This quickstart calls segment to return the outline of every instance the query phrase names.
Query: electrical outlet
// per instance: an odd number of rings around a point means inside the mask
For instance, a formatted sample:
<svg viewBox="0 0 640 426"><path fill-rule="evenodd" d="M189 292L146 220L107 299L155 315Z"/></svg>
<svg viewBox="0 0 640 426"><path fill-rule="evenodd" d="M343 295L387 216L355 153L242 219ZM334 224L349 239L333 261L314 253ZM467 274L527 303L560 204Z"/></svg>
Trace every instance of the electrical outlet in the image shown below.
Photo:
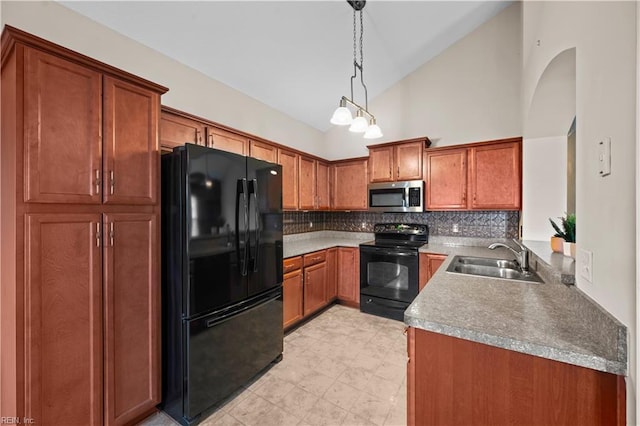
<svg viewBox="0 0 640 426"><path fill-rule="evenodd" d="M313 228L313 223L311 220L309 223L309 228Z"/></svg>
<svg viewBox="0 0 640 426"><path fill-rule="evenodd" d="M453 224L452 229L452 231L453 233L457 233L461 232L459 230L459 225L457 224Z"/></svg>
<svg viewBox="0 0 640 426"><path fill-rule="evenodd" d="M593 283L593 253L590 251L582 249L579 249L579 262L580 276L590 283Z"/></svg>

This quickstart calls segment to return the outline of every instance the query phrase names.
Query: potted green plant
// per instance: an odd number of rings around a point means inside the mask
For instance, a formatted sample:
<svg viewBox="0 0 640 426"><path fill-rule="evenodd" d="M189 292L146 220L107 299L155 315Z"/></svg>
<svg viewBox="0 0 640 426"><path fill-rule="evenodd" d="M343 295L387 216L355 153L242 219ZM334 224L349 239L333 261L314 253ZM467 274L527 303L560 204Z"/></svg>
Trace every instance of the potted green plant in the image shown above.
<svg viewBox="0 0 640 426"><path fill-rule="evenodd" d="M564 254L575 258L575 248L576 226L576 218L575 214L565 214L565 216L560 218L561 222L561 227L550 218L550 222L553 228L556 232L552 238L551 244L553 252L563 252ZM561 250L557 240L553 240L561 238L563 241L562 249Z"/></svg>

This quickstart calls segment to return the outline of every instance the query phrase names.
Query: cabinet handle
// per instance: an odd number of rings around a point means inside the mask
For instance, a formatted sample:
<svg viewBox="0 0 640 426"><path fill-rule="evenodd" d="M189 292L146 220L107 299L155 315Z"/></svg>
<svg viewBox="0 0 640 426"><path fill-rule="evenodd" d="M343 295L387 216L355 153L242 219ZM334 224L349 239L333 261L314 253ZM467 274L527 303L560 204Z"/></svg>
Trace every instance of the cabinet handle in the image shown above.
<svg viewBox="0 0 640 426"><path fill-rule="evenodd" d="M214 143L214 141L213 134L210 134L209 137L209 145L207 146L212 147L213 147Z"/></svg>
<svg viewBox="0 0 640 426"><path fill-rule="evenodd" d="M397 168L397 178L399 178L400 173L399 166Z"/></svg>
<svg viewBox="0 0 640 426"><path fill-rule="evenodd" d="M392 169L393 168L389 167L389 178L393 177L392 176Z"/></svg>
<svg viewBox="0 0 640 426"><path fill-rule="evenodd" d="M112 222L110 222L109 227L109 234L110 246L114 247L114 223Z"/></svg>
<svg viewBox="0 0 640 426"><path fill-rule="evenodd" d="M99 169L95 169L95 190L96 190L95 194L98 195L100 194L100 188L101 182L100 175L100 171Z"/></svg>
<svg viewBox="0 0 640 426"><path fill-rule="evenodd" d="M197 130L196 131L196 142L197 144L201 144L202 142L202 135L201 131Z"/></svg>
<svg viewBox="0 0 640 426"><path fill-rule="evenodd" d="M114 176L114 172L112 169L109 173L110 177L110 195L112 195L114 194L115 180Z"/></svg>
<svg viewBox="0 0 640 426"><path fill-rule="evenodd" d="M96 224L96 230L95 234L96 242L96 247L100 247L100 241L101 237L100 228L100 224L98 221Z"/></svg>

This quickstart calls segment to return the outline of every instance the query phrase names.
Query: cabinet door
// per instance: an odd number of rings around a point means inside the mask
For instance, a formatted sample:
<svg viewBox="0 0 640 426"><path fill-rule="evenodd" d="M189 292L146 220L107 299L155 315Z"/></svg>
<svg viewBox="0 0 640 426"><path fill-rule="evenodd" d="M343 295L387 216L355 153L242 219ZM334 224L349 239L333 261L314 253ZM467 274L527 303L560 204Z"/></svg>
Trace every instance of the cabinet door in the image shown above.
<svg viewBox="0 0 640 426"><path fill-rule="evenodd" d="M368 177L367 170L367 160L357 160L353 161L335 164L333 169L334 175L333 197L334 203L333 208L337 210L367 210L367 181Z"/></svg>
<svg viewBox="0 0 640 426"><path fill-rule="evenodd" d="M301 210L314 210L316 207L316 161L310 158L299 156L298 183L298 205Z"/></svg>
<svg viewBox="0 0 640 426"><path fill-rule="evenodd" d="M338 250L338 287L337 291L338 295L338 299L356 304L359 303L360 286L359 281L359 250L356 248L339 247Z"/></svg>
<svg viewBox="0 0 640 426"><path fill-rule="evenodd" d="M151 412L160 400L160 328L159 265L158 216L153 214L107 214L105 218L105 279L104 294L105 328L105 424L118 425L129 423L146 412Z"/></svg>
<svg viewBox="0 0 640 426"><path fill-rule="evenodd" d="M35 214L26 216L25 255L25 357L26 385L25 415L36 420L37 424L66 425L102 425L103 382L102 367L103 362L101 249L98 237L101 227L101 218L99 214Z"/></svg>
<svg viewBox="0 0 640 426"><path fill-rule="evenodd" d="M26 202L76 203L101 204L101 180L102 79L99 73L36 50L25 48L24 103L24 143L25 169L24 196Z"/></svg>
<svg viewBox="0 0 640 426"><path fill-rule="evenodd" d="M456 149L431 152L427 151L426 156L426 210L442 210L467 209L467 180L466 149Z"/></svg>
<svg viewBox="0 0 640 426"><path fill-rule="evenodd" d="M275 146L264 143L251 140L250 143L250 156L254 158L273 163L277 163L277 149Z"/></svg>
<svg viewBox="0 0 640 426"><path fill-rule="evenodd" d="M317 264L304 268L304 315L306 316L316 311L325 305L326 298L325 294L327 270L325 261Z"/></svg>
<svg viewBox="0 0 640 426"><path fill-rule="evenodd" d="M278 162L282 167L282 188L283 210L296 210L298 207L298 155L292 152L280 149L278 149Z"/></svg>
<svg viewBox="0 0 640 426"><path fill-rule="evenodd" d="M378 148L370 149L369 157L370 167L370 182L388 182L394 180L395 173L393 169L394 168L393 147L386 147L382 148Z"/></svg>
<svg viewBox="0 0 640 426"><path fill-rule="evenodd" d="M334 300L337 296L338 264L338 248L332 248L327 250L326 260L327 276L325 294L325 301L327 304Z"/></svg>
<svg viewBox="0 0 640 426"><path fill-rule="evenodd" d="M248 155L248 139L237 134L213 127L207 127L205 131L206 133L207 146L213 148L242 155Z"/></svg>
<svg viewBox="0 0 640 426"><path fill-rule="evenodd" d="M161 147L166 149L171 150L175 147L184 145L186 143L190 143L204 145L204 126L200 122L162 111L161 115L160 126L160 143Z"/></svg>
<svg viewBox="0 0 640 426"><path fill-rule="evenodd" d="M400 181L407 180L422 180L422 160L424 148L424 142L415 142L399 145L395 147L395 154L396 180Z"/></svg>
<svg viewBox="0 0 640 426"><path fill-rule="evenodd" d="M419 274L419 290L422 290L444 261L448 255L435 254L427 253L420 253Z"/></svg>
<svg viewBox="0 0 640 426"><path fill-rule="evenodd" d="M469 148L470 164L469 186L470 190L470 207L474 209L495 210L519 210L521 205L521 165L520 142L513 142Z"/></svg>
<svg viewBox="0 0 640 426"><path fill-rule="evenodd" d="M316 209L321 210L328 210L330 207L330 201L329 196L330 190L329 165L321 162L317 162L316 167L316 186L317 202Z"/></svg>
<svg viewBox="0 0 640 426"><path fill-rule="evenodd" d="M298 269L284 275L283 280L283 327L286 328L303 318L303 294L302 273L300 269Z"/></svg>
<svg viewBox="0 0 640 426"><path fill-rule="evenodd" d="M110 77L104 77L104 161L103 170L105 194L103 202L111 204L154 204L158 201L159 183L159 144L158 139L159 117L159 94Z"/></svg>

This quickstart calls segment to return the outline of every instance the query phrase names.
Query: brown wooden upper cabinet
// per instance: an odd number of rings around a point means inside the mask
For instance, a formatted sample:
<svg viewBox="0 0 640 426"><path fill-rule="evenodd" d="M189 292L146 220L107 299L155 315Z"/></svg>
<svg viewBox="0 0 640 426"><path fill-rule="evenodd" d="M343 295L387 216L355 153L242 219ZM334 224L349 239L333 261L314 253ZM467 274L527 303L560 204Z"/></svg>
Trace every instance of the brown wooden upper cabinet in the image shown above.
<svg viewBox="0 0 640 426"><path fill-rule="evenodd" d="M332 197L333 204L332 207L335 210L366 210L368 205L367 185L368 179L368 172L367 168L368 162L367 158L348 160L338 162L332 165L333 176Z"/></svg>
<svg viewBox="0 0 640 426"><path fill-rule="evenodd" d="M77 64L35 49L25 48L24 65L25 180L24 193L26 202L98 204L103 203L154 204L158 196L158 158L157 123L159 111L159 95L152 91L102 74Z"/></svg>
<svg viewBox="0 0 640 426"><path fill-rule="evenodd" d="M189 118L167 112L164 109L161 113L160 130L160 142L162 150L171 150L175 147L184 145L186 143L190 143L204 145L204 137L205 127L203 123Z"/></svg>
<svg viewBox="0 0 640 426"><path fill-rule="evenodd" d="M427 150L425 155L426 183L426 210L444 210L467 209L467 149L465 148L452 149L433 151Z"/></svg>
<svg viewBox="0 0 640 426"><path fill-rule="evenodd" d="M206 137L206 146L217 149L242 155L248 155L249 147L249 139L238 134L214 127L209 126L205 129Z"/></svg>
<svg viewBox="0 0 640 426"><path fill-rule="evenodd" d="M431 143L427 138L421 138L410 142L394 143L368 147L370 152L369 160L370 176L369 182L373 183L378 182L383 182L413 180L422 180L423 176L422 169L423 152L425 147Z"/></svg>
<svg viewBox="0 0 640 426"><path fill-rule="evenodd" d="M425 154L426 192L426 210L521 210L521 137L462 146L438 148L427 150Z"/></svg>
<svg viewBox="0 0 640 426"><path fill-rule="evenodd" d="M261 142L252 140L250 140L250 146L249 155L254 158L265 161L273 163L277 163L277 148L276 146Z"/></svg>
<svg viewBox="0 0 640 426"><path fill-rule="evenodd" d="M312 210L316 209L317 202L316 181L317 174L316 167L316 160L303 156L298 156L299 163L298 172L298 207L302 210Z"/></svg>
<svg viewBox="0 0 640 426"><path fill-rule="evenodd" d="M282 202L284 210L296 210L298 207L298 154L278 148L278 162L282 167Z"/></svg>
<svg viewBox="0 0 640 426"><path fill-rule="evenodd" d="M473 147L469 149L469 208L473 209L494 210L519 210L521 206L521 138L519 141Z"/></svg>
<svg viewBox="0 0 640 426"><path fill-rule="evenodd" d="M329 164L321 161L317 161L316 166L316 210L329 210L331 206L330 203L330 190L331 186L330 182Z"/></svg>

